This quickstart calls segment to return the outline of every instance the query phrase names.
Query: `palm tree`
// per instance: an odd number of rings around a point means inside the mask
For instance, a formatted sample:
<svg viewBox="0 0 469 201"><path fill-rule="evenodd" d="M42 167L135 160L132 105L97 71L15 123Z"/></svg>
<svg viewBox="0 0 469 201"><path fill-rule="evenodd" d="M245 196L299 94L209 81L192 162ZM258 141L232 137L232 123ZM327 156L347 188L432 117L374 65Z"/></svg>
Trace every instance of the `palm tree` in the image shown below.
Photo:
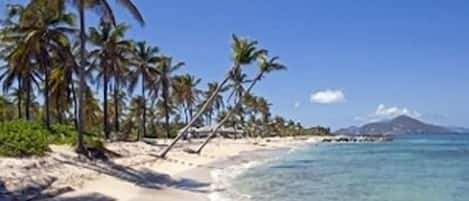
<svg viewBox="0 0 469 201"><path fill-rule="evenodd" d="M146 135L146 111L147 107L146 100L146 89L148 84L150 86L155 84L158 78L159 73L155 67L156 64L159 60L158 55L157 55L159 51L157 47L152 47L147 45L145 41L135 43L134 57L133 60L134 60L136 69L132 74L130 80L131 81L130 86L131 91L135 90L135 88L140 77L142 103L142 111L141 126L142 132L137 137L139 141L141 137Z"/></svg>
<svg viewBox="0 0 469 201"><path fill-rule="evenodd" d="M20 23L20 31L25 33L24 43L27 44L25 51L29 53L37 61L41 71L44 75L44 94L45 120L47 128L50 128L50 120L49 93L50 85L49 87L51 62L51 51L56 51L61 52L69 50L69 45L67 35L75 31L69 27L74 26L74 17L70 14L64 13L64 5L62 1L36 0L29 3L21 14Z"/></svg>
<svg viewBox="0 0 469 201"><path fill-rule="evenodd" d="M244 86L244 84L246 84L250 82L251 81L247 80L247 76L244 72L243 74L240 69L236 70L237 71L232 72L231 77L232 85L231 83L229 87L233 89L231 94L228 98L228 100L232 98L234 99L234 104L235 104L240 101L242 101L242 98L246 90ZM244 125L244 111L243 106L241 103L240 105L235 112L239 117L240 119L240 123Z"/></svg>
<svg viewBox="0 0 469 201"><path fill-rule="evenodd" d="M100 106L99 100L95 97L93 92L92 90L89 86L85 85L85 92L84 96L85 104L83 105L83 109L86 115L84 119L85 124L83 124L87 126L83 129L88 131L94 129L92 128L97 128L102 120L102 112Z"/></svg>
<svg viewBox="0 0 469 201"><path fill-rule="evenodd" d="M25 94L21 88L23 87L19 86L16 86L18 87L14 88L12 93L8 94L9 98L10 96L12 101L15 105L16 103L16 115L17 119L22 119L23 117L23 112L22 108L24 107L24 104L22 100L25 100ZM5 93L8 90L4 90ZM20 83L22 82L17 82Z"/></svg>
<svg viewBox="0 0 469 201"><path fill-rule="evenodd" d="M262 116L262 121L265 123L267 123L271 114L270 112L270 108L271 104L263 97L259 97L257 100L256 109Z"/></svg>
<svg viewBox="0 0 469 201"><path fill-rule="evenodd" d="M14 104L4 96L0 96L0 121L6 121L11 120L14 118L15 114Z"/></svg>
<svg viewBox="0 0 469 201"><path fill-rule="evenodd" d="M112 24L116 24L115 18L112 10L107 0L73 0L73 4L78 8L79 17L80 21L80 57L79 80L79 102L78 123L79 127L78 132L78 142L77 153L85 153L85 148L83 143L84 115L84 109L83 111L84 103L85 76L86 56L86 38L85 15L85 9L98 9L103 12L103 16L105 20L112 22ZM136 7L131 0L118 0L117 2L127 9L140 23L141 25L145 24L142 16Z"/></svg>
<svg viewBox="0 0 469 201"><path fill-rule="evenodd" d="M193 107L195 104L201 91L197 89L197 85L200 83L201 79L197 79L193 76L188 74L183 74L185 75L177 76L174 80L173 88L174 90L174 96L176 100L182 107L186 118L185 117L186 122L184 123L188 123L189 119L192 119L193 113Z"/></svg>
<svg viewBox="0 0 469 201"><path fill-rule="evenodd" d="M78 104L76 92L76 79L74 79L74 75L78 74L79 67L77 62L74 56L79 52L77 51L78 43L76 42L70 42L72 44L62 51L57 51L52 57L52 62L51 62L54 67L51 72L50 79L50 97L52 100L52 105L55 105L56 109L56 114L59 122L62 122L62 114L66 112L73 104L73 115L72 119L76 129L78 130ZM91 78L91 73L87 75Z"/></svg>
<svg viewBox="0 0 469 201"><path fill-rule="evenodd" d="M258 41L253 41L246 39L240 38L233 34L232 37L233 41L231 49L232 49L232 66L228 72L223 80L218 87L205 103L186 126L181 129L175 139L170 143L168 147L163 150L160 156L164 158L166 155L180 139L184 137L189 129L195 124L206 110L211 103L225 86L231 78L231 73L240 70L241 66L250 64L254 61L261 55L266 53L266 51L262 49L260 51L256 46Z"/></svg>
<svg viewBox="0 0 469 201"><path fill-rule="evenodd" d="M181 67L185 65L182 61L175 64L173 64L172 58L165 56L161 56L158 63L157 68L158 73L159 71L159 79L156 83L155 88L156 86L155 92L161 89L161 95L163 99L164 109L165 121L165 125L166 135L169 139L170 137L169 113L170 111L170 96L171 90L173 83L174 78L172 74Z"/></svg>
<svg viewBox="0 0 469 201"><path fill-rule="evenodd" d="M0 80L3 80L3 90L6 92L11 89L14 85L15 80L17 83L17 91L25 91L26 96L25 99L25 117L27 120L31 120L32 95L34 86L39 88L39 84L38 80L39 74L32 70L38 65L30 63L29 56L25 51L25 43L20 42L16 45L19 46L9 53L7 60L8 64L2 67L3 72L0 76ZM21 104L21 100L22 96L20 92L18 95L18 105L22 105ZM19 113L21 111L20 106L18 106Z"/></svg>
<svg viewBox="0 0 469 201"><path fill-rule="evenodd" d="M58 123L63 123L64 118L63 114L66 113L74 102L74 98L73 94L74 88L74 83L73 76L77 69L78 70L76 65L70 65L62 61L60 62L54 62L57 66L51 71L50 80L50 97L52 100L52 105L55 105L55 112L57 119Z"/></svg>
<svg viewBox="0 0 469 201"><path fill-rule="evenodd" d="M273 57L272 59L268 59L267 54L263 54L258 56L258 71L259 71L257 75L246 90L245 94L249 94L257 82L261 80L267 72L268 73L280 70L285 70L286 68L283 64L277 63L278 57ZM242 103L243 97L239 97L239 99L234 108L224 117L222 121L220 121L211 133L195 152L196 153L201 153L202 149L207 145L211 138L213 138L221 127L239 108Z"/></svg>
<svg viewBox="0 0 469 201"><path fill-rule="evenodd" d="M206 110L207 122L207 124L211 124L214 113L224 107L223 95L217 94L213 101L210 103ZM203 94L204 99L205 97L205 101L201 103L200 107L204 105L210 97L215 91L218 87L220 85L216 82L210 82L212 83L208 83L208 89ZM220 93L222 93L228 90L228 88L226 87L222 89L221 88Z"/></svg>
<svg viewBox="0 0 469 201"><path fill-rule="evenodd" d="M31 49L25 41L26 36L21 22L25 8L18 5L8 6L8 14L0 34L1 38L0 39L2 47L2 57L6 62L7 64L1 67L2 74L0 76L0 80L3 80L3 88L4 92L8 92L13 87L15 82L17 86L17 101L19 117L22 114L21 109L23 96L21 91L25 91L25 118L30 121L31 117L31 113L33 86L39 86L38 79L39 75L37 71L37 63L33 63L32 60L34 56Z"/></svg>
<svg viewBox="0 0 469 201"><path fill-rule="evenodd" d="M128 27L124 24L120 24L114 27L110 24L102 21L98 29L91 27L89 33L90 31L89 41L98 48L90 52L90 57L94 59L91 66L98 69L98 79L103 80L103 90L104 128L105 138L110 139L110 132L108 114L108 86L109 88L111 78L114 78L114 101L118 102L117 98L120 88L119 84L126 79L125 76L128 70L125 64L129 63L129 56L132 46L130 41L122 39ZM118 104L115 104L116 108L115 107L116 120L118 120ZM119 126L118 121L115 121L116 125L116 132Z"/></svg>

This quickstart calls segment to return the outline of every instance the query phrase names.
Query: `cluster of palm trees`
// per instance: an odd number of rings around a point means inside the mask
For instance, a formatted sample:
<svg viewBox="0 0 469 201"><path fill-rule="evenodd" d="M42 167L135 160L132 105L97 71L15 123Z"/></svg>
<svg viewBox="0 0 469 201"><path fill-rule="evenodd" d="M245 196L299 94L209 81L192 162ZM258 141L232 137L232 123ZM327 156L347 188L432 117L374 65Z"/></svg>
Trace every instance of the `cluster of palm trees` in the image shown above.
<svg viewBox="0 0 469 201"><path fill-rule="evenodd" d="M191 127L216 124L212 133L200 147L198 153L205 146L221 127L236 124L253 127L260 125L252 122L262 122L266 125L271 124L270 103L264 98L253 95L252 88L268 73L286 68L277 62L278 57L270 58L267 50L258 48L258 42L232 35L232 64L228 69L224 78L219 82L209 82L206 91L200 88L201 80L192 74L178 74L178 70L186 64L163 54L159 48L144 41L136 41L125 37L129 27L125 24L116 22L110 3L106 0L31 0L24 5L7 5L8 13L1 21L0 32L0 57L1 61L0 79L4 94L0 98L0 120L4 121L16 119L43 121L45 126L50 128L51 124L73 124L78 131L78 144L77 151L84 152L83 132L98 132L106 139L124 136L128 138L130 133L135 133L137 141L144 136L163 134L169 139L177 128L177 135L169 146L160 155L164 157L177 141L183 138ZM144 26L144 19L132 1L128 0L115 1L128 10L140 24ZM98 25L86 27L85 12L90 9L97 11L102 17ZM257 66L259 72L251 78L242 70L246 67Z"/></svg>

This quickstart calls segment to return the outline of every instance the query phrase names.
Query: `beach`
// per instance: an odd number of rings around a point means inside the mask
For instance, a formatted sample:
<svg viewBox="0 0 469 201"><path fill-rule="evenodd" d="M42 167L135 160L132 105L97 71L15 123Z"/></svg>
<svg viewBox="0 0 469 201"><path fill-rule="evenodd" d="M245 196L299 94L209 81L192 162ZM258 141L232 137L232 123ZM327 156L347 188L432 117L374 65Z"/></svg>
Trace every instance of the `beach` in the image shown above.
<svg viewBox="0 0 469 201"><path fill-rule="evenodd" d="M284 151L308 143L320 142L322 138L318 137L286 137L284 138L242 139L235 140L229 139L215 139L209 144L201 155L188 154L182 150L188 147L194 148L199 144L195 141L191 142L184 142L168 155L167 159L161 159L156 156L163 146L164 141L158 142L159 145L150 145L142 142L134 143L125 143L121 142L109 143L106 147L120 156L107 161L91 161L77 156L69 147L61 146L52 147L53 151L46 156L38 158L18 159L6 158L1 160L0 166L5 170L0 173L0 178L3 183L2 194L4 200L12 199L21 200L53 200L57 201L82 200L110 201L115 200L129 201L154 200L170 201L183 200L208 200L224 190L222 186L218 186L213 183L213 173L226 168L246 163L260 161L273 156L276 151Z"/></svg>

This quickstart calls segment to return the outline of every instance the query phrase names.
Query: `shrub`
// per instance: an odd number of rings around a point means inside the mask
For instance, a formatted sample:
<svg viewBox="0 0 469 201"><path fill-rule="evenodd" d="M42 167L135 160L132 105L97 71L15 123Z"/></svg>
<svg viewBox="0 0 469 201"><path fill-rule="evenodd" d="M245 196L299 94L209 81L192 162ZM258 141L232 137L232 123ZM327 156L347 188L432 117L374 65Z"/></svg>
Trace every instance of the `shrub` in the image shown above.
<svg viewBox="0 0 469 201"><path fill-rule="evenodd" d="M0 122L0 155L5 156L9 156L13 157L18 156L22 157L25 156L40 155L44 155L48 150L48 146L49 142L48 137L48 131L40 124L35 122L31 122L22 120L14 120L16 121Z"/></svg>
<svg viewBox="0 0 469 201"><path fill-rule="evenodd" d="M66 144L75 146L77 143L77 132L73 126L60 124L52 125L50 130L45 128L42 123L20 120L14 120L16 121L0 122L0 156L18 157L31 156L35 155L40 156L44 155L49 150L48 145L51 144ZM99 136L91 133L85 133L84 142L86 147L94 150L101 151L105 151L104 143L100 140Z"/></svg>
<svg viewBox="0 0 469 201"><path fill-rule="evenodd" d="M49 140L51 144L74 144L76 141L77 136L77 132L73 126L60 124L54 124L56 125L52 125L51 131L49 136Z"/></svg>

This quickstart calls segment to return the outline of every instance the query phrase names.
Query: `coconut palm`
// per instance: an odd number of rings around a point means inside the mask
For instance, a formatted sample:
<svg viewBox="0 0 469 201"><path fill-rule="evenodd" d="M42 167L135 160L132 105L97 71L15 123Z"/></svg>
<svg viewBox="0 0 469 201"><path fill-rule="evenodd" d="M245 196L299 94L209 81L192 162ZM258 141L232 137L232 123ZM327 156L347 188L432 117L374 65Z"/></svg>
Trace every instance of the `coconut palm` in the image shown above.
<svg viewBox="0 0 469 201"><path fill-rule="evenodd" d="M3 80L3 91L8 92L13 86L16 81L18 91L24 91L26 95L25 100L25 117L27 120L31 120L32 94L34 90L33 88L35 87L39 88L40 84L38 80L40 76L38 72L33 70L37 65L30 63L29 56L24 50L26 45L20 41L17 45L18 47L13 50L8 56L7 62L8 64L2 67L0 71L4 72L0 76L0 80ZM18 93L18 104L21 105L21 101L22 95ZM21 112L21 108L19 107L19 112Z"/></svg>
<svg viewBox="0 0 469 201"><path fill-rule="evenodd" d="M129 88L134 91L140 77L142 103L141 122L141 126L142 132L137 137L140 141L140 137L146 135L146 112L147 108L146 99L146 89L150 87L155 84L158 78L159 73L155 66L159 59L158 55L157 55L159 51L157 47L152 47L147 45L145 41L135 43L134 57L133 61L136 68L131 75Z"/></svg>
<svg viewBox="0 0 469 201"><path fill-rule="evenodd" d="M265 123L267 123L271 114L270 112L270 108L271 104L263 97L259 97L256 102L256 110L260 113L262 117L262 121Z"/></svg>
<svg viewBox="0 0 469 201"><path fill-rule="evenodd" d="M93 92L91 88L89 86L85 85L85 92L84 97L85 103L83 106L84 111L87 115L85 116L84 120L86 127L83 129L89 131L95 128L99 127L99 125L102 120L102 113L99 100L95 97Z"/></svg>
<svg viewBox="0 0 469 201"><path fill-rule="evenodd" d="M0 96L0 121L6 121L11 120L14 118L15 114L14 104L4 96Z"/></svg>
<svg viewBox="0 0 469 201"><path fill-rule="evenodd" d="M142 128L138 126L141 121L142 123L143 111L145 107L144 106L144 101L142 96L135 96L137 97L133 97L129 102L129 105L128 112L125 116L123 127L123 135L124 133L123 139L129 140L130 138L130 134L135 132L136 130L137 136L137 141L140 140L141 136L143 136L142 131L143 133L143 128Z"/></svg>
<svg viewBox="0 0 469 201"><path fill-rule="evenodd" d="M207 124L211 124L213 116L214 115L216 111L218 111L224 107L224 103L223 96L219 94L221 93L225 92L229 89L226 87L222 89L221 88L220 93L216 95L214 99L208 106L206 110L206 112ZM218 82L210 82L212 83L208 83L208 87L207 91L203 92L203 96L205 100L205 101L201 103L200 107L202 107L219 86Z"/></svg>
<svg viewBox="0 0 469 201"><path fill-rule="evenodd" d="M20 85L12 90L14 92L9 93L7 97L11 97L11 101L16 105L16 118L18 119L22 119L23 117L23 112L22 108L24 108L24 102L21 100L25 100L25 94L23 90L22 90ZM22 82L17 82L20 83Z"/></svg>
<svg viewBox="0 0 469 201"><path fill-rule="evenodd" d="M194 105L195 105L199 95L202 92L196 87L201 81L201 79L196 79L193 75L185 74L175 77L173 87L174 91L174 95L175 101L181 105L185 116L186 124L191 118L192 120Z"/></svg>
<svg viewBox="0 0 469 201"><path fill-rule="evenodd" d="M31 95L33 92L33 85L39 86L38 80L39 74L35 71L37 66L36 64L31 62L33 56L30 52L27 45L24 41L25 33L21 31L20 19L24 11L24 7L17 5L9 5L7 19L2 23L4 27L2 29L0 33L1 57L6 61L6 65L1 66L1 73L0 78L3 82L3 88L4 92L7 92L14 87L16 81L16 93L19 117L22 116L21 106L22 108L23 90L25 93L25 118L30 121L31 117Z"/></svg>
<svg viewBox="0 0 469 201"><path fill-rule="evenodd" d="M244 86L246 84L250 82L247 78L247 74L243 73L242 73L240 69L237 70L232 72L231 77L231 81L232 83L228 87L232 88L232 92L228 98L228 100L233 99L234 104L243 100L241 100L246 90ZM243 104L241 104L235 109L237 109L235 112L240 119L240 123L244 125L244 113Z"/></svg>
<svg viewBox="0 0 469 201"><path fill-rule="evenodd" d="M158 73L159 71L159 78L155 86L155 96L157 96L159 91L161 91L161 96L163 100L164 110L166 135L169 139L170 135L169 114L170 112L171 90L173 83L174 78L173 73L186 64L182 63L184 62L179 62L174 64L172 58L165 56L161 56L158 63L157 68Z"/></svg>
<svg viewBox="0 0 469 201"><path fill-rule="evenodd" d="M240 38L233 34L232 37L233 40L231 48L232 52L232 65L225 77L218 87L205 103L194 116L190 122L186 126L181 129L175 139L170 143L168 147L163 150L160 156L164 158L166 155L180 139L184 137L189 129L194 125L205 112L208 107L221 91L232 77L232 73L240 70L242 66L250 64L255 61L261 55L266 53L266 51L262 49L259 50L256 46L257 46L257 41L252 41L248 39Z"/></svg>
<svg viewBox="0 0 469 201"><path fill-rule="evenodd" d="M73 92L73 74L75 69L68 67L72 65L63 65L55 68L51 71L50 86L51 87L50 91L51 105L55 105L55 114L58 122L63 123L65 117L63 116L69 109L72 105L73 101L72 90Z"/></svg>
<svg viewBox="0 0 469 201"><path fill-rule="evenodd" d="M46 0L36 0L30 2L25 8L21 14L19 26L21 32L25 33L25 37L23 41L26 45L24 51L31 55L37 62L40 68L41 73L44 74L44 96L45 118L46 126L50 128L49 88L51 61L51 51L56 51L61 52L69 50L69 45L67 35L75 31L69 27L74 26L74 19L72 15L64 12L64 5L62 1L58 0L54 1Z"/></svg>
<svg viewBox="0 0 469 201"><path fill-rule="evenodd" d="M278 58L279 57L273 57L272 59L268 59L267 54L263 54L258 56L258 73L250 84L245 93L245 94L249 94L257 82L261 80L264 76L266 73L270 73L274 71L283 70L287 69L284 65L277 62ZM213 138L216 134L220 128L238 109L242 103L243 97L239 97L239 99L235 106L217 125L211 133L195 152L196 153L201 153L202 149L207 145L211 138Z"/></svg>
<svg viewBox="0 0 469 201"><path fill-rule="evenodd" d="M108 88L113 77L114 89L114 101L118 102L117 98L120 88L119 84L126 81L125 75L129 69L123 65L129 63L129 55L132 49L131 41L122 39L128 27L124 24L120 24L114 27L109 23L102 21L101 22L98 28L91 27L89 33L90 33L89 40L93 45L98 47L90 52L90 56L93 60L92 64L92 68L98 70L97 78L102 81L103 87L104 131L106 140L110 138L110 132L108 110ZM119 124L118 117L119 119L117 104L113 104L116 106L115 111L115 119L116 131L118 131Z"/></svg>
<svg viewBox="0 0 469 201"><path fill-rule="evenodd" d="M77 152L81 153L85 153L85 148L83 142L84 116L84 112L83 108L84 104L85 75L86 57L86 37L85 14L85 9L96 9L102 12L103 19L115 25L116 21L112 10L107 0L73 0L73 4L77 7L79 16L80 26L80 57L79 80L79 103L78 122L79 126L78 133L78 143ZM118 3L127 9L138 22L142 25L145 23L142 16L136 7L131 0L117 0Z"/></svg>

